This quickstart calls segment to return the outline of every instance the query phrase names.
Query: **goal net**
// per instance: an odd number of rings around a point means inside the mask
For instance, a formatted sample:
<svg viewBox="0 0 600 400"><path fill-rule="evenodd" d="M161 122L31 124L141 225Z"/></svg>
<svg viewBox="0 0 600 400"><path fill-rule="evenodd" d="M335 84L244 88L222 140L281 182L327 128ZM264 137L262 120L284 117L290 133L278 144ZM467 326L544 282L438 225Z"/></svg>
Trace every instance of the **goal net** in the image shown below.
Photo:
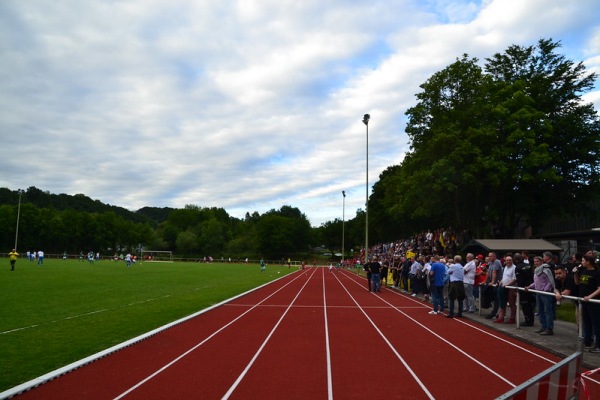
<svg viewBox="0 0 600 400"><path fill-rule="evenodd" d="M171 251L164 251L148 250L144 250L140 252L142 261L155 262L173 262L173 257Z"/></svg>

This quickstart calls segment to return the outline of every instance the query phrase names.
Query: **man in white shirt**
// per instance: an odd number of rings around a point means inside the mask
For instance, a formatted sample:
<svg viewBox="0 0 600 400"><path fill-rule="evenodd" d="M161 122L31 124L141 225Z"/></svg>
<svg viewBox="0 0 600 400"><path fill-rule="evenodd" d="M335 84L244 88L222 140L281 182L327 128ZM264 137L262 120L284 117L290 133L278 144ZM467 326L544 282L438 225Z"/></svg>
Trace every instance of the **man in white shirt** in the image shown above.
<svg viewBox="0 0 600 400"><path fill-rule="evenodd" d="M467 262L463 268L464 274L463 280L465 292L464 308L466 312L473 313L477 310L475 304L475 299L473 293L473 288L476 269L476 265L474 256L471 252L466 255L466 260Z"/></svg>

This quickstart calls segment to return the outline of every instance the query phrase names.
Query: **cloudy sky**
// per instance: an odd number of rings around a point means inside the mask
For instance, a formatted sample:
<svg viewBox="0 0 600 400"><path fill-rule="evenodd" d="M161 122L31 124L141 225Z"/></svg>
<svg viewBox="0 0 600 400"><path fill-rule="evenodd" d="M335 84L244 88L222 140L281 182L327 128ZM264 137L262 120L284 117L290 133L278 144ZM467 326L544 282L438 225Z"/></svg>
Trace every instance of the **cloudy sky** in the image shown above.
<svg viewBox="0 0 600 400"><path fill-rule="evenodd" d="M3 146L0 158L0 186L14 190L33 186L52 193L83 194L103 202L135 210L145 206L181 208L188 204L222 207L231 215L242 219L246 212L264 212L287 205L299 208L315 226L339 218L353 218L357 209L364 208L366 189L366 127L361 121L365 113L372 114L369 126L369 185L373 184L386 167L400 163L408 146L405 111L413 105L421 83L465 53L483 60L513 44L534 45L540 37L563 41L561 52L574 61L583 61L589 71L600 72L600 13L597 0L493 0L471 1L431 0L121 0L43 0L1 0L0 5L0 131ZM600 108L600 86L584 98ZM342 190L347 194L343 208Z"/></svg>

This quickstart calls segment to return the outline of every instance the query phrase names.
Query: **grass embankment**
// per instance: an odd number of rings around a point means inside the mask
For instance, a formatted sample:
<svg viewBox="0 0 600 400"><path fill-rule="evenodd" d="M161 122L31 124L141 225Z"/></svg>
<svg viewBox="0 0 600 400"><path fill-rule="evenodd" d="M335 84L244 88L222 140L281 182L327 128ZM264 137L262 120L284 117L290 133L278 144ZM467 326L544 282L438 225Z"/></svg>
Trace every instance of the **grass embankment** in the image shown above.
<svg viewBox="0 0 600 400"><path fill-rule="evenodd" d="M296 269L278 266L267 266L267 273L261 273L257 264L144 263L125 268L124 262L100 261L92 265L74 260L46 259L43 267L19 258L14 272L9 271L9 259L3 259L0 276L0 392L14 386L193 313L282 276Z"/></svg>

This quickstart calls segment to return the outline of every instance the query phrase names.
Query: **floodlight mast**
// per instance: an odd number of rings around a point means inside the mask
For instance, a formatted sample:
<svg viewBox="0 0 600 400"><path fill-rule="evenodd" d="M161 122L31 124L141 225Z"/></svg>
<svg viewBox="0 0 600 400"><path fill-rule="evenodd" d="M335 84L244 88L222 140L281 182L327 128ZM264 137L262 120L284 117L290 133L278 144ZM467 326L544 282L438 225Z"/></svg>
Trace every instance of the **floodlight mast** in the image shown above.
<svg viewBox="0 0 600 400"><path fill-rule="evenodd" d="M370 118L370 114L365 114L362 121L366 127L366 192L365 215L365 265L368 261L368 206L369 188L369 184L368 169L369 165L368 160L369 160L368 141L368 126Z"/></svg>
<svg viewBox="0 0 600 400"><path fill-rule="evenodd" d="M342 191L343 199L343 222L342 241L342 260L341 262L343 267L344 262L345 250L345 245L344 241L345 237L345 198L346 196L345 191Z"/></svg>

